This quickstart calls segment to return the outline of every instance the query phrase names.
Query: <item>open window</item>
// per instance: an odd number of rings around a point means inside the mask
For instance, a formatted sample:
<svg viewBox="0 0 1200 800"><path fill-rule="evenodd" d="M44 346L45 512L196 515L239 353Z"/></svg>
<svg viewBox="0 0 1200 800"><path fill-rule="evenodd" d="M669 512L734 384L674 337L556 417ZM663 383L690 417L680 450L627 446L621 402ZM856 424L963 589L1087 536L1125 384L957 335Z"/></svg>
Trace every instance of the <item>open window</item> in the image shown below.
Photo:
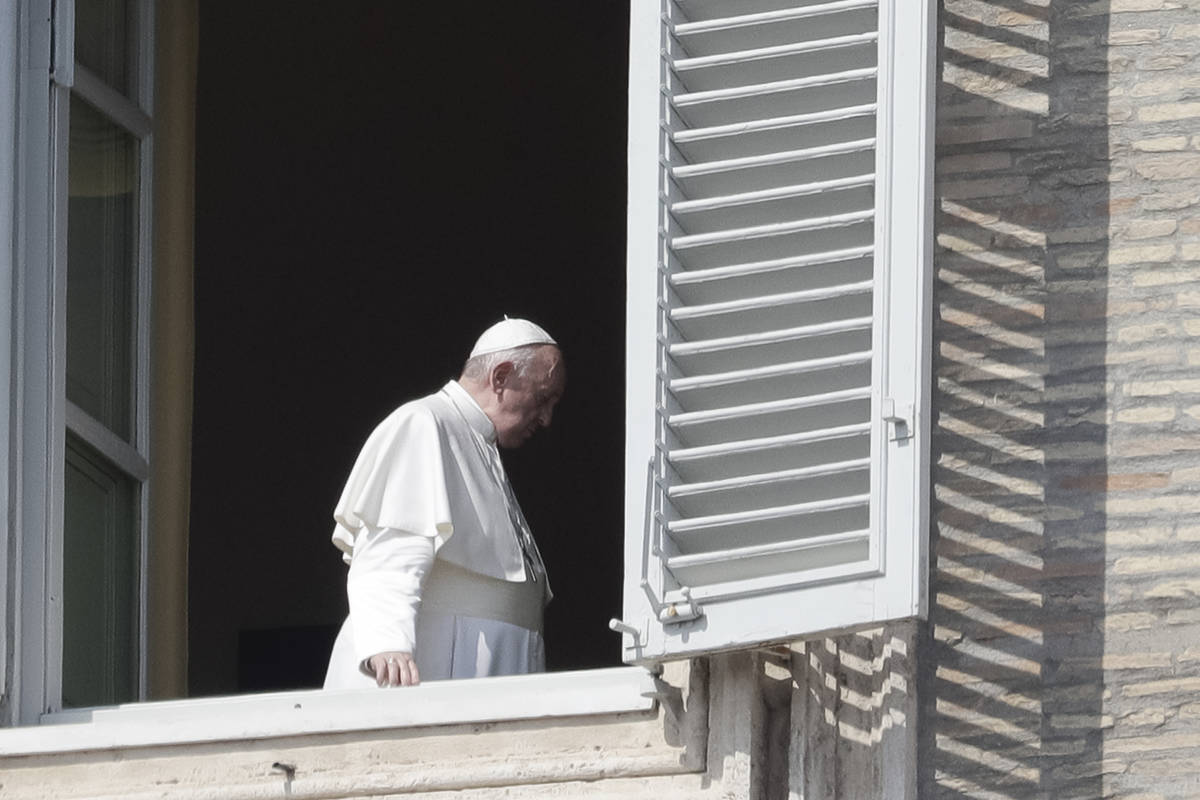
<svg viewBox="0 0 1200 800"><path fill-rule="evenodd" d="M623 629L626 660L642 661L783 640L923 613L927 513L933 11L931 4L878 0L668 0L634 5L631 18L629 171L626 579Z"/></svg>
<svg viewBox="0 0 1200 800"><path fill-rule="evenodd" d="M624 658L637 663L787 639L922 613L927 472L932 7L929 2L773 0L640 0L631 4L626 419L619 415L619 348L596 342L597 360L580 359L617 397L569 391L564 410L592 435L626 445ZM131 74L114 78L82 57L70 1L27 0L30 41L53 41L60 58L46 97L25 96L22 108L47 128L22 149L24 241L22 421L8 433L19 440L20 497L20 722L36 722L47 710L143 698L154 637L147 637L148 557L147 489L187 494L187 481L157 482L163 451L147 452L147 354L149 280L149 1L111 2L108 16L129 22L113 51ZM424 258L450 251L456 267L480 261L473 237L403 238L414 272L388 280L409 290L384 311L372 303L389 296L346 281L353 244L390 232L395 210L383 209L339 236L284 218L217 290L242 303L255 280L279 306L301 281L323 309L370 309L338 318L387 338L406 315L461 313L463 341L427 342L430 363L449 364L474 338L468 322L494 310L495 295L515 304L529 295L483 273L424 268ZM564 179L598 204L592 155L577 129L564 127L530 142L524 130L496 130L504 102L482 87L471 96L489 126L471 127L465 135L502 140L508 183L540 181L531 206L472 185L436 185L450 163L480 169L457 139L426 158L397 157L430 207L452 209L469 197L493 259L503 238L528 241L516 252L570 274L573 292L605 282L617 298L610 322L619 331L619 261L590 238L545 223ZM254 449L245 462L266 498L317 497L321 528L264 524L230 555L226 509L214 505L212 529L192 534L212 543L212 560L195 573L233 604L267 572L301 618L319 604L320 585L340 597L340 564L323 531L342 465L326 463L317 487L286 482ZM361 438L330 421L357 414L368 431L381 391L348 392L347 358L325 351L327 380L306 372L304 390L268 380L257 357L279 359L262 338L242 338L243 357L224 361L232 407L252 424L288 418L301 395L325 435L341 440L347 467ZM617 579L592 556L618 548L622 529L614 498L600 538L562 531L596 550L560 550L560 563L581 573L571 589L587 598L562 622L594 640L609 615L595 581L616 594ZM586 448L561 440L529 458L551 458L567 488L526 506L570 505L564 517L592 517L597 483L621 471ZM314 129L344 125L324 108L301 105L313 92L303 81L248 80L237 65L247 106L265 91L284 93ZM298 251L333 242L323 273L253 272L291 236ZM60 659L75 631L105 683L72 701ZM552 331L597 339L584 304L563 302L560 291L536 317ZM84 276L113 298L72 322L73 261L111 253ZM310 193L347 202L305 157L293 152L280 175ZM554 72L554 48L579 47L566 37L523 57L538 65L561 97L577 97L577 79ZM350 153L324 153L350 185L382 168L373 155L346 167ZM304 550L328 567L321 581L276 560ZM73 256L71 223L87 221L89 205L100 206L90 243ZM312 338L327 337L332 318L323 311L292 315ZM102 607L61 596L64 583L108 591ZM98 405L71 386L102 367ZM193 648L192 662L231 650L227 637ZM435 81L413 81L421 109L441 91ZM70 536L85 536L95 553L72 563ZM575 202L574 217L621 214L619 198L610 212ZM255 442L234 431L213 431L205 441ZM274 451L273 459L310 460L313 435L302 452ZM263 305L232 306L229 316L261 317ZM71 604L104 620L71 620ZM582 491L575 476L589 468L596 481ZM50 52L27 54L50 74ZM71 534L71 514L96 527ZM233 679L195 694L233 692ZM284 557L271 535L293 537ZM244 171L229 170L231 183L247 182ZM497 46L498 65L515 56ZM395 268L368 262L363 273ZM244 22L249 7L229 5Z"/></svg>
<svg viewBox="0 0 1200 800"><path fill-rule="evenodd" d="M26 720L63 707L109 704L143 698L146 679L145 597L149 467L150 232L152 168L152 14L147 0L82 3L60 0L17 4L14 30L20 38L21 68L16 74L18 106L16 262L19 266L13 330L23 355L15 374L18 425L12 432L20 475L16 497L19 615L17 716Z"/></svg>
<svg viewBox="0 0 1200 800"><path fill-rule="evenodd" d="M61 700L64 707L94 706L132 700L142 696L144 651L143 590L148 494L148 412L151 138L152 133L149 4L134 2L58 4L57 63L52 83L54 100L55 230L57 270L65 274L65 303L56 303L54 326L63 333L62 385L64 442L62 460L62 538L51 547L61 558Z"/></svg>

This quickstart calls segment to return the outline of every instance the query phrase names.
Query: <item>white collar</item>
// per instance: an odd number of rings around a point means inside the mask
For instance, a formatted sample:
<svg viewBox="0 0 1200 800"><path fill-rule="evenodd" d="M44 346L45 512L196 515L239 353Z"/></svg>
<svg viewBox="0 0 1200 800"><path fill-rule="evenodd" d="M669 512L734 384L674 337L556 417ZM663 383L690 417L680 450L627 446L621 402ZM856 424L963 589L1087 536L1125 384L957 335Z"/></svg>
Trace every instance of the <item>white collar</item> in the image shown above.
<svg viewBox="0 0 1200 800"><path fill-rule="evenodd" d="M451 380L442 388L469 426L489 443L494 443L497 435L494 425L486 414L467 390L455 380Z"/></svg>

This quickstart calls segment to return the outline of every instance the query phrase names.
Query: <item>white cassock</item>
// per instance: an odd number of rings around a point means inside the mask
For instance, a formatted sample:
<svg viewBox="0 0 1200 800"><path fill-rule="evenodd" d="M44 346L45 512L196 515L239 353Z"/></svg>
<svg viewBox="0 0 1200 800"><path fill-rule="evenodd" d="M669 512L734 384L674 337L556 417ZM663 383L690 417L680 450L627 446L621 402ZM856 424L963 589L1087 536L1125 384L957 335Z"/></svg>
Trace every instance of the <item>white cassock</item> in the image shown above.
<svg viewBox="0 0 1200 800"><path fill-rule="evenodd" d="M350 565L347 582L350 613L334 643L324 688L374 687L376 681L361 669L365 659L384 651L412 652L422 681L543 671L542 611L550 595L543 564L500 461L494 426L467 391L453 380L438 392L399 407L374 430L361 450L334 513L333 541Z"/></svg>

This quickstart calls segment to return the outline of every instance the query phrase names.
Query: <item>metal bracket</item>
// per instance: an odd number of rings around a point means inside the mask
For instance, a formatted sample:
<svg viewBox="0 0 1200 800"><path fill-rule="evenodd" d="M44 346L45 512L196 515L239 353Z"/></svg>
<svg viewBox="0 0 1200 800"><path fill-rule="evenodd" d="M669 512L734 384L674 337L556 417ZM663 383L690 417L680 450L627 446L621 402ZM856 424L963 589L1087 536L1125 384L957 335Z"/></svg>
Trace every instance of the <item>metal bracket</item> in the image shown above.
<svg viewBox="0 0 1200 800"><path fill-rule="evenodd" d="M679 590L677 599L668 595L664 600L664 605L659 612L659 621L664 624L678 624L691 621L703 616L703 609L690 597L690 588L684 587Z"/></svg>
<svg viewBox="0 0 1200 800"><path fill-rule="evenodd" d="M641 630L632 625L617 618L612 618L609 623L609 628L616 632L630 635L633 639L636 647L641 639Z"/></svg>
<svg viewBox="0 0 1200 800"><path fill-rule="evenodd" d="M892 423L892 427L889 441L898 441L913 438L913 431L914 409L913 404L897 404L893 398L883 398L882 403L882 414L884 421Z"/></svg>

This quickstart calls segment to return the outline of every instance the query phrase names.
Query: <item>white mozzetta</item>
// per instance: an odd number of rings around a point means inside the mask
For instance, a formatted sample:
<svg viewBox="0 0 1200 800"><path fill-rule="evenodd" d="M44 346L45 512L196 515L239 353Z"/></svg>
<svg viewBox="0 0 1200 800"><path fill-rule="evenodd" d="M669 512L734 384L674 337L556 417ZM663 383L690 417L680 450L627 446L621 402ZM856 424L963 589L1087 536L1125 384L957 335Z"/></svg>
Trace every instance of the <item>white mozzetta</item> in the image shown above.
<svg viewBox="0 0 1200 800"><path fill-rule="evenodd" d="M608 669L427 683L411 688L290 692L137 704L64 712L43 717L44 725L0 730L0 755L44 754L218 741L255 740L269 737L514 720L556 718L653 710L657 688L654 676L638 666Z"/></svg>

